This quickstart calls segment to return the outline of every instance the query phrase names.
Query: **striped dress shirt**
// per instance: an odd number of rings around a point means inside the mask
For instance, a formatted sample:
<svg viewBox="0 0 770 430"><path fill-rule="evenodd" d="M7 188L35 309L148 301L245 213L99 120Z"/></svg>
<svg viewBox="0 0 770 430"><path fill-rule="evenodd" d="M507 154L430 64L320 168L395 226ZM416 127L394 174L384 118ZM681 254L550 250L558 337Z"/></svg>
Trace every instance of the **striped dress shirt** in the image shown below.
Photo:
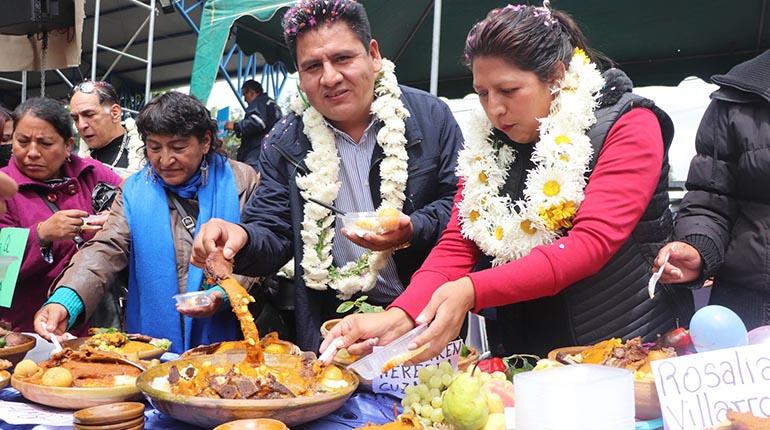
<svg viewBox="0 0 770 430"><path fill-rule="evenodd" d="M373 119L366 129L360 141L356 143L348 134L328 124L334 132L336 145L341 161L340 165L339 178L341 185L337 198L334 203L336 207L346 212L375 211L369 184L369 174L377 133L381 127L379 121ZM364 294L369 297L367 301L376 304L385 305L389 304L404 291L404 287L399 279L395 263L391 255L386 265L379 273L377 282L373 289ZM357 260L366 250L347 239L341 232L342 223L338 218L335 227L336 232L332 247L332 254L335 266L340 267L349 262Z"/></svg>

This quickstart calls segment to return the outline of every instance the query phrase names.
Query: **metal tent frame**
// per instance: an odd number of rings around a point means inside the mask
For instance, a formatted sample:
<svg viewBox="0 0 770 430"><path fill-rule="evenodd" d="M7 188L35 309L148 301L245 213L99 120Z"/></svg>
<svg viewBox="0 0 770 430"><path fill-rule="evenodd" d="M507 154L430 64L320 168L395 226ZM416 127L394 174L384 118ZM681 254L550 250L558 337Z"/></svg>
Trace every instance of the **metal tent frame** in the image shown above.
<svg viewBox="0 0 770 430"><path fill-rule="evenodd" d="M234 41L228 50L226 49L218 66L218 71L236 97L242 109L246 110L246 105L243 99L241 89L243 83L250 78L256 80L258 64L257 54L246 54ZM288 77L288 71L285 65L280 61L275 64L262 64L261 82L267 94L271 95L275 100L279 98ZM206 0L174 0L173 5L195 33L200 35L200 27L191 16L191 12L197 8L203 9ZM227 69L228 64L233 60L237 62L236 76L234 78ZM236 25L232 31L237 32L240 27Z"/></svg>

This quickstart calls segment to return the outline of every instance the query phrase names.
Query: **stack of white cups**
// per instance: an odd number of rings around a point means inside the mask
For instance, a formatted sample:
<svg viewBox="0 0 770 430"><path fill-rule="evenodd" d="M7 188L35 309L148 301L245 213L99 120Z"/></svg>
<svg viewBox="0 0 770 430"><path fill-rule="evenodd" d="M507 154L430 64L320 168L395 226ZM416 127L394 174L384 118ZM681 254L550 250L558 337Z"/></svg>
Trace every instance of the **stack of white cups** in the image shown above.
<svg viewBox="0 0 770 430"><path fill-rule="evenodd" d="M635 426L634 389L633 374L627 370L595 365L571 365L553 369L521 373L515 376L514 383L516 406L516 429L527 430L633 430Z"/></svg>

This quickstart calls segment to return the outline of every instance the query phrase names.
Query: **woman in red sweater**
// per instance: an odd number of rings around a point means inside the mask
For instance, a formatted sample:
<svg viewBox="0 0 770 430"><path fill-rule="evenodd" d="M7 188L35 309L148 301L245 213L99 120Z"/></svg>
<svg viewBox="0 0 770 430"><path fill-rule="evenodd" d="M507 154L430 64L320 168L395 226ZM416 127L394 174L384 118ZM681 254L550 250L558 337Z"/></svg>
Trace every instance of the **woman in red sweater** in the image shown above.
<svg viewBox="0 0 770 430"><path fill-rule="evenodd" d="M334 328L322 346L349 346L350 353L364 353L374 345L388 343L417 324L430 323L428 330L414 341L413 348L429 343L427 351L416 357L415 362L434 355L459 334L466 312L497 307L497 321L506 351L544 353L555 347L591 343L611 337L644 337L647 341L687 320L693 311L691 293L660 287L651 300L646 287L656 249L670 237L672 222L667 193L669 167L666 152L673 136L672 120L651 101L631 94L632 84L623 72L612 68L601 74L592 61L582 33L568 14L545 7L511 5L495 10L470 30L464 52L483 111L465 134L466 142L458 160L459 187L449 223L439 242L401 296L381 315L349 316Z"/></svg>

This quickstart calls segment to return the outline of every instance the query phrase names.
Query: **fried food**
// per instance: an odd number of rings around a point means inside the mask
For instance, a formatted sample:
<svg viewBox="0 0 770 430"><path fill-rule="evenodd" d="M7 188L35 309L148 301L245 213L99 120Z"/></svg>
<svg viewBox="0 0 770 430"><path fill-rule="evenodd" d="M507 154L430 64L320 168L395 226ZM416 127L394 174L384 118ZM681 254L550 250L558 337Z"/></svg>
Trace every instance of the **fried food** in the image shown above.
<svg viewBox="0 0 770 430"><path fill-rule="evenodd" d="M9 361L4 359L0 359L0 371L3 371L8 369L14 365Z"/></svg>
<svg viewBox="0 0 770 430"><path fill-rule="evenodd" d="M210 283L217 283L223 288L229 299L233 311L239 321L244 338L247 352L246 360L252 364L257 365L264 363L264 354L260 342L259 333L248 307L249 303L256 301L232 276L232 263L223 256L221 249L217 249L206 258L206 274Z"/></svg>
<svg viewBox="0 0 770 430"><path fill-rule="evenodd" d="M428 348L428 344L423 344L423 345L415 349L395 356L389 360L383 365L382 370L382 374L394 368L402 365L426 350Z"/></svg>
<svg viewBox="0 0 770 430"><path fill-rule="evenodd" d="M424 428L419 419L409 412L405 414L401 414L395 421L381 425L368 424L358 429L373 430L420 430Z"/></svg>
<svg viewBox="0 0 770 430"><path fill-rule="evenodd" d="M763 418L757 417L749 413L744 413L731 410L727 410L727 418L731 424L728 430L770 430L770 418Z"/></svg>
<svg viewBox="0 0 770 430"><path fill-rule="evenodd" d="M576 354L569 354L559 353L556 357L557 361L566 364L595 364L631 370L638 381L651 378L651 361L658 360L677 356L674 348L666 347L655 347L659 349L652 349L642 345L641 338L637 337L623 343L621 339L615 338L600 342Z"/></svg>
<svg viewBox="0 0 770 430"><path fill-rule="evenodd" d="M17 365L14 374L18 377L26 379L31 383L55 386L94 387L109 387L119 385L132 384L143 369L138 365L129 362L118 354L103 352L91 349L87 350L74 350L66 348L38 365L27 359ZM60 370L53 369L64 369L70 374L69 385L62 385L66 375ZM32 364L25 364L20 368L23 362L28 362Z"/></svg>

